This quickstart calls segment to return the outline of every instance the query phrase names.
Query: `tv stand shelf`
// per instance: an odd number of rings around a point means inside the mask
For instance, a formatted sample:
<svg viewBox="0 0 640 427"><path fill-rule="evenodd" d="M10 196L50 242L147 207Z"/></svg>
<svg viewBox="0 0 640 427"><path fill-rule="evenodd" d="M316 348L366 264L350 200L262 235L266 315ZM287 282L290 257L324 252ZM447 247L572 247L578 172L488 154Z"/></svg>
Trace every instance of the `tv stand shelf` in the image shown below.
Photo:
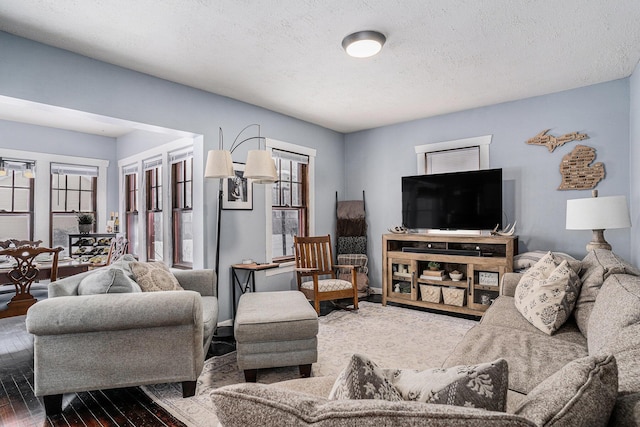
<svg viewBox="0 0 640 427"><path fill-rule="evenodd" d="M382 303L391 302L413 306L477 316L481 316L499 294L499 283L504 273L513 271L513 258L518 252L518 243L517 236L490 236L472 235L414 234L383 234L383 290ZM462 279L455 281L450 276L455 270L463 274ZM429 271L429 262L439 264L434 271Z"/></svg>

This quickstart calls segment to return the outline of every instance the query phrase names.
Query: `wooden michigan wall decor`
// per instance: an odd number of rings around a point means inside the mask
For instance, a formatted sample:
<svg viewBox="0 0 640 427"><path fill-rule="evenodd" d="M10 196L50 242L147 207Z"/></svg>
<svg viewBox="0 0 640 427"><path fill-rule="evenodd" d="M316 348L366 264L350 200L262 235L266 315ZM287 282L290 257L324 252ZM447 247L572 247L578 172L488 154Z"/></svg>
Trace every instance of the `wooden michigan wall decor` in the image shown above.
<svg viewBox="0 0 640 427"><path fill-rule="evenodd" d="M588 138L588 135L577 132L568 133L557 137L547 134L550 129L548 129L541 132L535 136L527 140L526 143L532 145L539 145L546 146L549 152L553 152L556 148L563 145L568 142L575 141L583 140Z"/></svg>
<svg viewBox="0 0 640 427"><path fill-rule="evenodd" d="M563 157L560 166L560 172L562 176L562 181L557 190L569 190L592 189L604 178L605 174L604 164L600 162L590 165L596 157L594 148L582 145L578 145L569 153Z"/></svg>

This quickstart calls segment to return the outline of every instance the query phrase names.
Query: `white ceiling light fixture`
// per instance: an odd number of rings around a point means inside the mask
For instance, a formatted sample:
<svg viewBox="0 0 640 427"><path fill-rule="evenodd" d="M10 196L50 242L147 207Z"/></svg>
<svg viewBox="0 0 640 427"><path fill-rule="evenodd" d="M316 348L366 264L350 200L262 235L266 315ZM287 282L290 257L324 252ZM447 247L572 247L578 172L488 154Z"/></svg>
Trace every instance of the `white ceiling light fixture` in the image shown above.
<svg viewBox="0 0 640 427"><path fill-rule="evenodd" d="M365 58L373 56L379 53L386 41L386 37L380 32L368 30L370 31L362 31L351 34L345 37L342 42L342 45L348 55L358 58Z"/></svg>

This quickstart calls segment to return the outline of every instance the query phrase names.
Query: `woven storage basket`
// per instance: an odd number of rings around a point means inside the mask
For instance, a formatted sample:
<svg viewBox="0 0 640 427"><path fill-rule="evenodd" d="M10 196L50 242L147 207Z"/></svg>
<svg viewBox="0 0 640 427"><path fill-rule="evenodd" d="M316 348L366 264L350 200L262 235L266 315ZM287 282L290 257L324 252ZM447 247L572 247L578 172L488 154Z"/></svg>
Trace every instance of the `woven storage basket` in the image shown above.
<svg viewBox="0 0 640 427"><path fill-rule="evenodd" d="M466 295L465 289L455 288L442 288L443 299L445 304L456 306L464 306L465 293Z"/></svg>
<svg viewBox="0 0 640 427"><path fill-rule="evenodd" d="M421 300L434 303L440 303L441 295L441 287L437 286L433 286L422 284L420 284Z"/></svg>

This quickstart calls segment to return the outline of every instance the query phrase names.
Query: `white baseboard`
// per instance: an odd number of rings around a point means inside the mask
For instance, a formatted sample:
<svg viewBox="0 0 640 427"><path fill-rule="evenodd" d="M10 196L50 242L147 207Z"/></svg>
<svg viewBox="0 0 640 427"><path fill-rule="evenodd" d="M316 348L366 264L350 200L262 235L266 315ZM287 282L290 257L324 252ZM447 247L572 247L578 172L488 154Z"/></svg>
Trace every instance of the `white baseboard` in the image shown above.
<svg viewBox="0 0 640 427"><path fill-rule="evenodd" d="M382 295L382 288L380 288L370 287L369 290L370 294Z"/></svg>
<svg viewBox="0 0 640 427"><path fill-rule="evenodd" d="M224 321L218 322L217 327L229 327L233 326L232 320L230 319Z"/></svg>

